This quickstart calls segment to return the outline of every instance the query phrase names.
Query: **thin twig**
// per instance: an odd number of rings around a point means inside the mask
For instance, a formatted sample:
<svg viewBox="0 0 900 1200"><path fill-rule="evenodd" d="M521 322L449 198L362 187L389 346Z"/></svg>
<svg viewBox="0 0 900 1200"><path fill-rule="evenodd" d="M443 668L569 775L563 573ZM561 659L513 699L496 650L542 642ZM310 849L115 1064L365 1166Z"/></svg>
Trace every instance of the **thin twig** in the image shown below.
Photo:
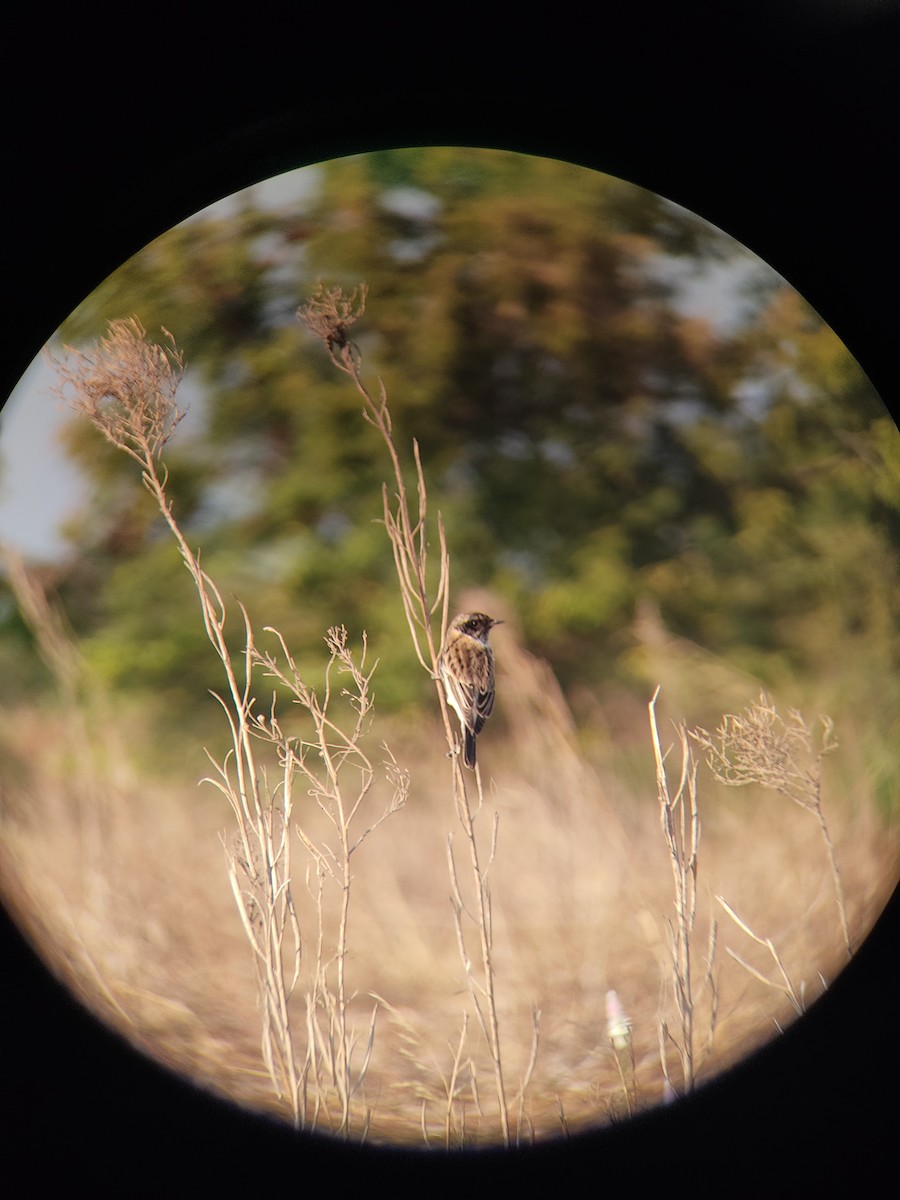
<svg viewBox="0 0 900 1200"><path fill-rule="evenodd" d="M432 597L428 581L428 501L426 481L418 442L412 441L415 499L410 495L399 450L396 445L386 389L380 380L377 398L366 387L360 373L361 357L348 332L365 311L366 288L363 284L348 296L339 288L326 289L321 283L316 293L297 313L309 332L322 340L334 366L348 377L363 401L363 418L379 432L391 463L392 485L383 484L383 518L392 549L404 613L418 662L433 679L452 765L454 803L468 849L475 904L473 913L463 904L451 845L448 849L455 927L471 999L491 1055L503 1141L509 1147L511 1133L502 1059L492 946L490 892L476 837L475 820L477 814L470 801L445 692L439 676L438 659L447 628L450 575L450 558L443 524L438 513L439 567L436 589ZM479 937L480 971L477 977L465 943L464 914L475 924ZM482 800L480 772L476 771L480 809ZM436 632L432 619L440 611L440 628Z"/></svg>

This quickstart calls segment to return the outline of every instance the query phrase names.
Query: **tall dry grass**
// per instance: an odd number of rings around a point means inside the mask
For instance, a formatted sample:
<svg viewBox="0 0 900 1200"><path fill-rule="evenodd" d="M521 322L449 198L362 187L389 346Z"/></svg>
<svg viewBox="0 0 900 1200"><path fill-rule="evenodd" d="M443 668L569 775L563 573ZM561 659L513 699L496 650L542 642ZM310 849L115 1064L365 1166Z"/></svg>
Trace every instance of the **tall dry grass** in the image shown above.
<svg viewBox="0 0 900 1200"><path fill-rule="evenodd" d="M89 800L73 779L63 746L67 717L23 708L4 721L5 763L20 762L19 783L4 778L3 891L42 953L79 997L143 1050L219 1094L283 1115L261 1059L256 981L224 868L219 837L230 814L214 796L142 780L121 794L98 858L80 836L79 812ZM663 980L671 980L668 920L673 912L672 877L649 772L646 792L628 795L607 770L595 775L596 787L616 795L611 809L586 793L551 793L515 766L518 740L512 733L484 747L505 825L493 875L499 1011L513 1079L526 1076L533 1043L532 1006L541 1010L541 1041L521 1117L511 1108L523 1138L555 1136L627 1114L617 1054L607 1031L606 994L614 989L630 1021L634 1060L633 1109L658 1104L667 1096L658 1038ZM415 764L412 798L374 852L360 858L353 883L355 920L347 964L351 1018L367 1030L372 994L380 997L379 1026L359 1103L359 1120L370 1110L368 1138L434 1146L485 1144L501 1137L484 1085L494 1074L482 1042L462 1033L459 956L449 903L444 824L446 764L438 725L392 730L392 740ZM759 794L715 794L709 785L700 856L697 945L706 949L716 894L777 951L797 995L812 1001L841 967L845 950L835 934L833 897L817 830L802 813ZM713 1051L703 1062L698 1082L712 1077L796 1019L791 998L756 977L727 952L731 949L766 979L776 979L770 952L726 920L719 933L718 1016ZM836 807L831 825L843 872L851 930L860 942L889 895L897 856L872 812ZM300 925L315 928L315 901L302 887L296 897ZM302 1030L306 1004L296 994L292 1010ZM91 899L99 890L115 900L99 911ZM388 784L379 781L376 795L389 804ZM497 652L514 653L507 630ZM294 861L302 861L302 844L294 833ZM316 814L313 833L321 832L327 818Z"/></svg>
<svg viewBox="0 0 900 1200"><path fill-rule="evenodd" d="M231 748L221 761L208 754L214 773L202 781L213 785L230 804L235 830L225 841L231 889L252 954L262 1021L261 1056L278 1098L286 1103L297 1128L316 1127L322 1117L330 1130L347 1137L351 1124L351 1101L361 1087L371 1055L377 1007L373 1009L362 1059L354 1063L357 1035L347 1015L351 998L346 984L352 860L371 833L404 804L409 779L388 750L387 774L394 788L389 805L360 832L376 770L363 745L371 707L369 673L365 673L365 638L359 659L351 653L345 628L333 626L325 636L330 655L321 696L306 683L287 644L276 628L264 630L276 640L276 651L260 651L246 607L240 605L244 650L237 656L230 647L227 610L220 590L188 542L174 513L163 452L184 414L176 400L184 362L169 333L166 346L149 342L140 323L134 319L111 322L108 335L89 351L70 350L66 362L57 366L62 395L115 447L137 463L143 481L174 539L198 595L201 619L212 650L221 664L224 688L216 694L229 731ZM292 801L299 782L332 827L319 837L309 834L305 813L298 813L297 831L307 858L307 885L316 905L314 929L301 930L294 898ZM300 979L304 956L314 962L306 990L306 1048L301 1054L290 1004ZM261 676L280 685L302 717L283 724L274 693L266 710L257 701ZM50 648L50 608L33 604L32 625L48 627L43 641ZM336 928L326 932L330 884L335 886ZM64 656L44 654L61 675ZM348 676L349 687L332 686L334 677ZM19 591L28 595L27 580L19 569Z"/></svg>
<svg viewBox="0 0 900 1200"><path fill-rule="evenodd" d="M688 730L682 721L674 730L679 751L672 778L667 762L672 750L663 752L656 712L658 688L649 704L650 729L656 773L657 793L662 834L669 856L673 882L673 915L668 921L671 969L664 981L673 997L679 1028L677 1035L672 1032L662 1011L659 1020L660 1056L664 1078L672 1092L677 1093L667 1064L670 1045L677 1051L681 1070L681 1088L686 1092L693 1090L702 1064L700 1054L709 1055L713 1049L718 1007L717 969L715 960L717 925L711 920L705 958L705 972L698 972L698 949L695 936L698 912L698 887L701 828L697 762L693 754ZM703 1052L698 1044L699 1027L698 1016L701 990L708 993L707 1027Z"/></svg>
<svg viewBox="0 0 900 1200"><path fill-rule="evenodd" d="M493 906L490 874L496 856L500 814L494 806L487 845L479 835L486 806L480 766L475 765L473 790L469 787L439 669L439 656L447 633L450 586L450 558L441 514L433 524L429 521L427 484L417 441L412 442L411 455L416 484L415 501L411 501L405 480L404 455L396 443L386 389L380 380L377 400L363 381L361 354L348 332L364 313L367 290L364 284L349 297L339 288L327 288L320 283L316 292L297 312L308 331L322 341L334 366L349 378L363 401L363 417L378 433L389 457L391 482L383 484L383 516L395 563L400 596L417 659L434 682L451 764L451 791L470 871L465 881L458 868L453 831L447 834L447 858L455 932L472 1008L490 1054L502 1140L507 1147L511 1142L510 1110L501 1039L495 976ZM429 553L432 535L440 548L437 581L429 580ZM534 1065L530 1063L520 1086L518 1100L520 1107ZM535 1051L539 1033L539 1009L532 1013ZM464 1045L468 1022L464 1017L457 1059Z"/></svg>
<svg viewBox="0 0 900 1200"><path fill-rule="evenodd" d="M219 789L195 792L203 750L183 787L162 786L129 770L128 744L141 718L122 710L107 722L118 748L112 756L68 735L85 703L83 688L65 683L82 669L53 604L19 563L20 590L37 636L62 664L57 710L15 709L3 721L2 875L6 897L47 959L80 997L139 1047L220 1094L333 1133L436 1147L521 1143L625 1117L701 1083L774 1034L825 988L847 957L845 940L834 924L834 871L805 805L785 805L753 781L735 793L693 758L683 712L665 713L668 688L633 720L597 712L618 735L603 755L584 753L569 708L547 665L530 655L499 597L459 596L460 603L509 618L496 637L499 716L485 745L475 796L467 794L441 690L433 715L382 723L400 762L410 763L409 802L399 810L397 773L376 771L365 732L367 673L335 630L329 647L355 698L349 723L304 684L291 652L276 636L271 653L261 652L246 618L243 662L234 663L222 637L226 616L220 595L186 542L182 549L226 683L222 704L233 736L232 755L213 770ZM442 535L437 573L428 574L427 494L423 464L414 456L415 501L406 496L397 447L393 490L385 493L385 513L411 633L431 674L446 617L449 569ZM864 779L853 802L829 804L827 828L840 876L848 936L858 945L892 889L897 845L881 823ZM166 473L153 468L178 415L167 408L156 435L137 425L143 477L166 519ZM260 672L275 675L305 716L302 730L255 702ZM357 387L360 367L338 309L329 347ZM465 880L447 851L448 796L469 858ZM383 393L369 412L391 457L390 415ZM223 867L219 837L230 819L233 850ZM104 818L87 838L84 827L102 794ZM139 413L159 419L153 396L140 392ZM275 774L257 769L260 749L274 756ZM346 791L337 767L347 767L356 783ZM368 841L384 814L393 819Z"/></svg>

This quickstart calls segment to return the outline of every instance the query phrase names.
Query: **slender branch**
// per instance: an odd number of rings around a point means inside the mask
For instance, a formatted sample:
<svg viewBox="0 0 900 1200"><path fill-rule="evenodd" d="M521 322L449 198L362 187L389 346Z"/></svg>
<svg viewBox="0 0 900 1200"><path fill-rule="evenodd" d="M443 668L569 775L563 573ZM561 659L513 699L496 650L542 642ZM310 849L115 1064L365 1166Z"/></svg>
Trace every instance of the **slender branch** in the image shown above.
<svg viewBox="0 0 900 1200"><path fill-rule="evenodd" d="M379 432L391 464L392 483L383 485L383 518L392 549L406 621L418 661L433 680L451 760L454 805L467 843L475 905L474 914L463 905L451 844L448 848L453 909L459 946L473 1005L490 1051L504 1144L510 1145L510 1122L503 1070L492 952L492 920L490 894L476 836L475 819L483 803L480 770L476 769L478 808L473 812L446 697L438 672L439 653L447 631L450 573L450 560L444 526L438 513L439 569L435 595L431 597L428 584L428 501L425 474L418 442L412 440L415 500L410 495L399 450L395 441L386 388L380 379L377 397L373 396L361 378L361 357L348 332L365 311L366 289L364 284L347 297L339 288L326 289L321 283L317 292L297 313L309 332L322 340L334 366L348 377L363 401L363 418ZM475 976L465 942L462 915L470 916L478 931L481 966L480 979ZM432 618L440 611L441 621L436 635ZM485 1013L478 996L485 1000Z"/></svg>
<svg viewBox="0 0 900 1200"><path fill-rule="evenodd" d="M682 1066L684 1088L689 1091L695 1087L698 1068L696 1049L696 1010L695 965L693 959L693 938L697 909L697 879L701 830L697 783L697 764L692 754L687 729L683 724L676 727L681 758L677 786L671 787L666 767L667 754L662 751L656 715L657 688L648 706L662 832L669 853L674 889L674 919L668 922L671 940L672 982L680 1027L680 1041L675 1039L664 1022L660 1022L661 1059L665 1078L669 1078L664 1052L665 1042L670 1039L677 1048ZM711 1047L716 1017L716 989L713 963L716 941L713 929L709 941L706 976L701 985L709 989L712 997L707 1044L707 1053Z"/></svg>

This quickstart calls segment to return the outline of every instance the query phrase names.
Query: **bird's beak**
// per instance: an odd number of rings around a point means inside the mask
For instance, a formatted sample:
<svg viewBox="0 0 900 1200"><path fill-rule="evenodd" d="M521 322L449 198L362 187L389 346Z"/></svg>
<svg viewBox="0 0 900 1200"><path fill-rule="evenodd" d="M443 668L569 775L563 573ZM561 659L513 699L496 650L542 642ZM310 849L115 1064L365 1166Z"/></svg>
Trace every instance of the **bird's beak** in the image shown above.
<svg viewBox="0 0 900 1200"><path fill-rule="evenodd" d="M500 624L505 623L503 619L491 619L491 629L495 626Z"/></svg>

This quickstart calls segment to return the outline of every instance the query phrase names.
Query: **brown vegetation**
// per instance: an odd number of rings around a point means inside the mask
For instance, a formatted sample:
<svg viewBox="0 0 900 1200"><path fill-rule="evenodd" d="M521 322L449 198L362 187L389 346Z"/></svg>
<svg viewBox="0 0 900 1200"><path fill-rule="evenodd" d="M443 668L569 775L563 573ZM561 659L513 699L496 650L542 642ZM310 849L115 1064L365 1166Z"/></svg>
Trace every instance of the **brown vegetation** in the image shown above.
<svg viewBox="0 0 900 1200"><path fill-rule="evenodd" d="M67 750L67 716L21 710L8 721L3 740L31 763L25 780L7 795L0 868L6 897L45 959L83 1001L146 1053L237 1102L290 1116L274 1094L260 1055L256 978L228 884L219 835L230 825L229 809L205 789L176 789L134 779L117 793L103 830L100 855L93 854L83 817L94 798L79 791ZM511 1112L520 1137L557 1135L563 1118L570 1131L625 1115L621 1076L606 1030L606 992L614 988L632 1022L636 1106L661 1104L665 1091L658 1041L661 992L670 975L667 921L673 912L672 878L654 801L649 740L647 790L627 796L616 778L584 768L584 790L552 792L516 766L522 730L485 745L485 765L503 824L492 875L498 1008L514 1091L528 1067L533 1040L532 1009L541 1009L540 1046L521 1118ZM360 859L355 875L348 981L357 1025L367 1030L373 994L380 998L376 1035L363 1093L356 1098L355 1129L368 1119L370 1139L434 1145L493 1142L500 1132L491 1098L489 1057L470 1029L458 1054L465 1008L446 868L445 794L448 768L437 727L430 723L391 740L414 766L410 801ZM844 950L835 932L833 895L817 829L801 812L757 791L722 795L704 778L706 804L700 857L697 944L705 951L711 919L720 916L719 943L773 977L771 955L714 911L717 893L761 936L770 937L796 988L811 1002L841 967ZM720 952L715 1042L697 1077L702 1082L768 1039L797 1015L790 1000ZM887 899L897 857L870 810L835 805L831 816L855 941L860 942ZM315 904L300 882L296 900L301 927L315 927ZM305 1004L299 992L292 1000L292 1019L303 1029ZM498 642L498 660L521 655L507 636ZM669 1064L676 1087L682 1086L674 1059ZM302 846L296 837L293 858L302 862Z"/></svg>
<svg viewBox="0 0 900 1200"><path fill-rule="evenodd" d="M81 665L51 604L19 562L11 572L24 612L60 679L59 709L10 711L3 731L8 761L0 852L5 893L42 953L74 991L137 1046L220 1094L336 1135L439 1147L515 1144L620 1118L688 1091L775 1033L823 990L881 911L897 860L863 779L852 802L831 796L806 723L792 712L786 726L770 701L724 720L718 738L657 716L667 694L655 696L637 721L618 721L618 739L602 757L585 751L552 671L525 651L512 620L496 636L498 708L507 712L485 738L474 786L465 779L441 688L439 714L380 722L370 703L371 666L352 654L340 626L327 632L330 661L324 692L312 691L278 632L255 633L243 611L244 653L236 660L225 637L226 605L174 519L161 452L177 420L172 371L181 359L146 348L141 327L118 322L96 357L83 356L69 378L84 399L80 407L111 441L136 459L195 583L209 640L224 669L223 707L233 744L227 757L213 763L214 789L151 782L130 770L127 747L142 714L117 711L80 683ZM343 297L323 292L316 314L330 355L359 391L390 455L392 483L384 492L384 515L418 660L433 677L446 618L451 569L443 529L438 522L439 568L429 573L426 473L414 448L415 503L409 501L384 389L375 401L363 385ZM162 384L129 389L117 369L126 360ZM814 755L799 792L785 791L799 749ZM755 718L754 775L733 753ZM448 823L463 840L468 871L460 869ZM712 775L694 756L694 743L711 755ZM791 807L763 789L768 785L798 801ZM202 774L200 746L185 775ZM502 613L501 599L476 606Z"/></svg>

